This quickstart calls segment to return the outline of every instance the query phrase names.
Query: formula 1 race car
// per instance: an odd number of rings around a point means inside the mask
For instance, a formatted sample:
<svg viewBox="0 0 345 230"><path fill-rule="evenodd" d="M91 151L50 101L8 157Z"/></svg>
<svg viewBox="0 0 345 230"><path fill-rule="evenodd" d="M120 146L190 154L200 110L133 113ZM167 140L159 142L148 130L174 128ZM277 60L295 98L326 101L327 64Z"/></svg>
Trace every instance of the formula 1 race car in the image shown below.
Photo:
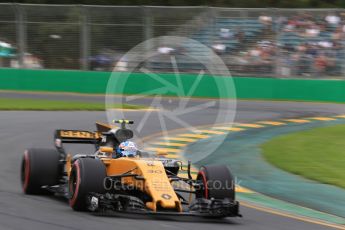
<svg viewBox="0 0 345 230"><path fill-rule="evenodd" d="M192 216L219 218L240 216L239 211L239 204L235 199L235 187L233 177L227 166L202 166L195 180L191 177L191 164L184 165L179 160L165 158L163 153L152 154L139 151L132 144L125 145L133 136L132 130L126 128L126 124L133 124L133 121L123 120L117 120L121 127L115 128L108 124L96 123L97 128L95 132L79 130L55 130L55 149L40 149L34 148L26 150L23 157L21 169L21 180L24 194L53 194L67 198L71 207L76 211L91 211L97 213L134 213L138 214ZM93 144L97 148L93 154L77 154L73 156L66 153L63 143ZM185 171L189 178L178 177L180 171Z"/></svg>

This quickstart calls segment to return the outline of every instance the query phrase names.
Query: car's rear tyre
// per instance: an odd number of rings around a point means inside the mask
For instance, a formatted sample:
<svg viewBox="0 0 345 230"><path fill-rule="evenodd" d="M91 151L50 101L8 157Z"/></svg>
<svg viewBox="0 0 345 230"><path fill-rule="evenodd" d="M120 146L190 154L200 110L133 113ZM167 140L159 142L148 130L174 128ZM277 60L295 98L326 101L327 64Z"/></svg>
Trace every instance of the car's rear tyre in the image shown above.
<svg viewBox="0 0 345 230"><path fill-rule="evenodd" d="M42 186L50 186L58 184L61 170L60 158L60 154L57 150L53 149L39 149L33 148L25 150L21 165L21 181L23 190L25 194L47 194L47 191L42 189Z"/></svg>
<svg viewBox="0 0 345 230"><path fill-rule="evenodd" d="M199 181L201 186L196 190L196 198L200 198L211 199L211 198L218 199L228 199L234 202L235 198L235 186L233 177L228 167L223 165L219 166L215 165L209 166L202 166L197 176L197 181Z"/></svg>
<svg viewBox="0 0 345 230"><path fill-rule="evenodd" d="M68 188L69 186L69 203L73 210L78 211L86 211L88 206L87 195L92 192L97 193L105 193L104 182L105 177L106 179L106 169L105 165L101 161L97 159L87 158L80 158L74 162L69 179Z"/></svg>

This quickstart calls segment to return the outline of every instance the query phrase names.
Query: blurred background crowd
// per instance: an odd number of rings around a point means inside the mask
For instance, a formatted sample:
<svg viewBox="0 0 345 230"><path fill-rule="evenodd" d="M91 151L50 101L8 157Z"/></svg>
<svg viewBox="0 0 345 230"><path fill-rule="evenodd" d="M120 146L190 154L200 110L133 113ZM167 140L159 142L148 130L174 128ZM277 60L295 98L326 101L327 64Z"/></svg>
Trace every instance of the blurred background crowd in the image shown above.
<svg viewBox="0 0 345 230"><path fill-rule="evenodd" d="M223 60L233 75L244 76L283 77L342 78L345 74L345 9L282 9L274 8L238 9L214 7L199 7L119 6L36 5L24 4L0 4L0 66L15 68L78 69L100 71L127 71L133 63L128 62L125 53L141 42L157 36L180 36L196 40L216 52ZM190 54L200 56L207 56L209 51L187 41L179 47L172 47L164 43L157 51L157 56L146 62L145 66L153 71L172 72L171 55L178 56L177 63L181 72L197 72L205 68L195 60L182 54Z"/></svg>

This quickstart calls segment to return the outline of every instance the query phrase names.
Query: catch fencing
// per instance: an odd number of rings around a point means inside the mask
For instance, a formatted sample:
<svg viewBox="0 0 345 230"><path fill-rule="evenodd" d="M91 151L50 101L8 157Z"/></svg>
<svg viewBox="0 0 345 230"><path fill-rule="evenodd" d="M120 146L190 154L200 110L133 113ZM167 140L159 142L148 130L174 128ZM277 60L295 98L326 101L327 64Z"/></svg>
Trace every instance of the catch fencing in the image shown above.
<svg viewBox="0 0 345 230"><path fill-rule="evenodd" d="M156 57L145 61L145 67L154 72L171 72L176 71L171 61L171 56L181 57L183 53L193 52L193 48L187 39L193 39L207 46L220 56L232 74L238 76L279 77L316 78L342 78L345 74L345 54L344 50L345 40L345 11L341 9L316 10L312 9L241 9L205 7L113 6L64 5L0 4L0 67L40 69L67 69L101 71L125 71L138 64L126 59L126 53L141 42L160 36L175 36L186 37L186 43L182 44L178 47L158 47ZM197 73L206 68L203 64L185 57L176 62L180 72ZM208 56L207 52L199 51L198 55ZM148 51L142 49L142 54Z"/></svg>

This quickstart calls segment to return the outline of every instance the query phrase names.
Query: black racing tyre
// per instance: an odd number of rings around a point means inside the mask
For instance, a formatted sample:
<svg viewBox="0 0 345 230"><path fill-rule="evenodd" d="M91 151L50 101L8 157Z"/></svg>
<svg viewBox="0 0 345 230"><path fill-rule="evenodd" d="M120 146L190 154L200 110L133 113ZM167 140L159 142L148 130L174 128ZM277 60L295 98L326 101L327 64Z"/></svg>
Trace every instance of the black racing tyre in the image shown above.
<svg viewBox="0 0 345 230"><path fill-rule="evenodd" d="M201 185L200 187L196 189L196 198L200 198L211 199L211 198L218 199L229 199L234 202L235 198L235 183L232 175L228 167L223 165L217 166L219 165L213 165L209 166L202 166L197 176L197 181L200 181Z"/></svg>
<svg viewBox="0 0 345 230"><path fill-rule="evenodd" d="M73 210L78 211L87 211L87 195L92 192L99 193L105 193L104 182L105 177L106 179L106 168L102 161L97 159L87 158L80 158L74 162L72 167L68 185L69 189L69 203Z"/></svg>
<svg viewBox="0 0 345 230"><path fill-rule="evenodd" d="M33 148L25 150L21 165L21 181L23 190L25 194L34 194L38 195L43 194L47 194L47 191L42 189L41 187L46 185L51 186L59 184L59 180L61 171L60 154L57 150L53 149L39 149Z"/></svg>

